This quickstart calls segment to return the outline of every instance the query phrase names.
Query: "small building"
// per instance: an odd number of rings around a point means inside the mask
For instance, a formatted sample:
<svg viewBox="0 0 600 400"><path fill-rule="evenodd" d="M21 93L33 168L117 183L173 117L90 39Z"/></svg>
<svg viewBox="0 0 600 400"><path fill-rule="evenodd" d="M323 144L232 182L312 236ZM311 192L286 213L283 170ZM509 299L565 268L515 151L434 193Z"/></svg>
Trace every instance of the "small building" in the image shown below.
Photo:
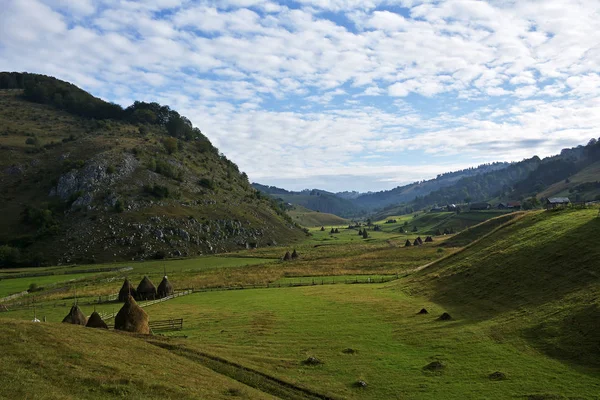
<svg viewBox="0 0 600 400"><path fill-rule="evenodd" d="M558 208L565 207L571 203L568 197L556 197L554 198L548 198L546 201L546 209L553 209Z"/></svg>
<svg viewBox="0 0 600 400"><path fill-rule="evenodd" d="M491 204L490 204L486 202L477 202L479 203L474 203L470 204L470 209L471 211L476 210L487 210L491 209Z"/></svg>
<svg viewBox="0 0 600 400"><path fill-rule="evenodd" d="M521 208L521 202L517 201L510 201L512 202L499 203L497 206L498 209L517 209L517 210Z"/></svg>

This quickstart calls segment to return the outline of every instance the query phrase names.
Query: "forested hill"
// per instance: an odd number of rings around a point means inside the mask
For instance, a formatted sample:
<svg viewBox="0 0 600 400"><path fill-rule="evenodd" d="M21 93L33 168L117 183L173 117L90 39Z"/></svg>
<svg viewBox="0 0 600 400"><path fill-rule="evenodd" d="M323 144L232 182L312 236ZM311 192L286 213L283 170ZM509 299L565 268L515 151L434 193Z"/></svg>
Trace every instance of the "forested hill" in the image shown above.
<svg viewBox="0 0 600 400"><path fill-rule="evenodd" d="M317 189L298 191L300 192L290 191L273 186L269 186L253 183L252 186L256 189L268 195L273 198L282 202L297 205L316 211L333 214L347 218L362 216L366 213L362 208L355 205L352 200L346 199L339 197L333 193Z"/></svg>
<svg viewBox="0 0 600 400"><path fill-rule="evenodd" d="M503 169L460 179L452 185L419 197L409 202L388 207L378 213L378 217L401 214L438 205L467 202L490 201L494 199L500 201L522 200L528 208L543 201L544 196L561 196L570 197L572 201L588 201L600 199L600 140L591 139L586 146L581 145L575 148L562 150L560 154L542 159L536 156L510 165Z"/></svg>
<svg viewBox="0 0 600 400"><path fill-rule="evenodd" d="M126 108L103 101L69 83L47 76L24 73L0 73L0 215L0 266L49 263L100 262L205 254L292 241L300 238L305 234L274 201L263 196L252 188L245 173L218 151L188 119L168 107L155 103L137 102Z"/></svg>
<svg viewBox="0 0 600 400"><path fill-rule="evenodd" d="M354 203L359 207L371 210L380 208L395 204L411 201L420 196L424 196L430 193L455 184L462 178L472 177L491 172L502 170L508 167L511 163L501 162L489 164L484 164L477 167L441 174L434 179L413 183L395 188L390 190L373 193L362 194L354 199Z"/></svg>

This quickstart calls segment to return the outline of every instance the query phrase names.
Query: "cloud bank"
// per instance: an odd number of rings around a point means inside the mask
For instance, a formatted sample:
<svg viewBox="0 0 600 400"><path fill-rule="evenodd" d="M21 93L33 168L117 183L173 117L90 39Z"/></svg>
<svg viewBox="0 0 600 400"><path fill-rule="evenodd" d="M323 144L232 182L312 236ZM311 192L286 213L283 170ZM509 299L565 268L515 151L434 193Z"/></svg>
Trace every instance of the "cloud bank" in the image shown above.
<svg viewBox="0 0 600 400"><path fill-rule="evenodd" d="M531 0L499 1L451 0L447 1L319 0L276 1L258 0L148 0L4 0L0 21L0 70L38 72L68 80L103 98L126 106L136 99L168 104L190 118L206 135L254 181L297 189L316 186L332 190L379 190L479 163L548 155L600 135L600 1Z"/></svg>

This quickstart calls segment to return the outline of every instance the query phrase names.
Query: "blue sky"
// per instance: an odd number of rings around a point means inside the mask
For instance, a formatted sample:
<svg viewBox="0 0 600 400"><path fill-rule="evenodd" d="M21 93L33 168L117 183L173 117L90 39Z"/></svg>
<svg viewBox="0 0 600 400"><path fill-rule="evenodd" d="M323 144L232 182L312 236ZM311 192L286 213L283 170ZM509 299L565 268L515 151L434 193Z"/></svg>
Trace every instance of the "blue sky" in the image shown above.
<svg viewBox="0 0 600 400"><path fill-rule="evenodd" d="M246 171L252 181L294 189L317 187L330 190L380 190L435 176L440 173L494 161L517 161L533 155L547 156L600 135L600 1L532 0L446 0L302 0L292 1L244 0L199 1L181 0L2 0L0 19L0 70L39 72L73 82L97 96L127 106L135 100L159 101L189 117L225 155Z"/></svg>

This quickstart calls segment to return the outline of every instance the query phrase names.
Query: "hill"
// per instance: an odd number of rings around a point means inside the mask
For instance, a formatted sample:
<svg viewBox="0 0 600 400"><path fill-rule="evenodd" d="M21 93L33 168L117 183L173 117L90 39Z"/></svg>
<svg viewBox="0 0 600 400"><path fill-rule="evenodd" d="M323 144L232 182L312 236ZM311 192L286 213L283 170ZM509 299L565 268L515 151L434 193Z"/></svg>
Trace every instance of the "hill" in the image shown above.
<svg viewBox="0 0 600 400"><path fill-rule="evenodd" d="M494 233L474 242L462 251L432 264L410 280L410 290L414 293L428 296L437 303L445 306L452 313L471 320L501 319L507 324L496 333L500 337L508 332L517 333L551 356L579 365L600 367L600 335L597 329L600 320L600 252L595 239L600 233L600 220L597 209L535 212L509 221Z"/></svg>
<svg viewBox="0 0 600 400"><path fill-rule="evenodd" d="M192 399L202 398L225 399L235 395L244 398L273 398L268 395L211 370L197 363L176 355L169 351L152 345L132 335L89 328L69 324L18 322L4 320L0 327L0 334L3 338L2 348L3 356L0 362L3 373L0 398L93 399L136 398L159 399L171 398Z"/></svg>
<svg viewBox="0 0 600 400"><path fill-rule="evenodd" d="M441 174L434 179L427 180L398 187L390 190L364 194L355 197L354 201L357 206L371 210L382 208L394 204L410 202L416 198L425 196L430 193L455 184L461 179L501 170L507 168L511 164L504 162L497 162L495 163L481 165L477 167Z"/></svg>
<svg viewBox="0 0 600 400"><path fill-rule="evenodd" d="M347 225L349 221L336 215L327 213L323 213L310 210L301 206L294 206L287 212L293 221L304 227L316 227L338 225Z"/></svg>
<svg viewBox="0 0 600 400"><path fill-rule="evenodd" d="M366 213L359 207L350 199L339 197L333 193L317 189L298 191L290 191L272 186L260 185L262 184L254 183L251 185L256 189L282 202L301 206L314 211L333 214L346 218L357 217Z"/></svg>
<svg viewBox="0 0 600 400"><path fill-rule="evenodd" d="M48 263L96 262L181 256L229 251L250 246L261 246L298 239L303 233L285 213L270 200L262 197L250 186L247 176L213 146L207 138L184 117L167 107L154 103L137 102L126 109L103 101L66 82L42 75L1 73L0 84L8 87L7 77L17 77L16 83L25 89L0 89L0 184L3 189L0 195L0 211L3 215L0 225L0 265L26 265Z"/></svg>

